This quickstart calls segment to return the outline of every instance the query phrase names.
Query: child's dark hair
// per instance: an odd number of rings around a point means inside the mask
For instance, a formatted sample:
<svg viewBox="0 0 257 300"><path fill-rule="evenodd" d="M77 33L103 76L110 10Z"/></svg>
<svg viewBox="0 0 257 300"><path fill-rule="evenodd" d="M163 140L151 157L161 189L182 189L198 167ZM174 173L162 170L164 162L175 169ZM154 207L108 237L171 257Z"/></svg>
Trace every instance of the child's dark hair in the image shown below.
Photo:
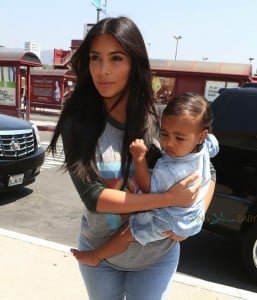
<svg viewBox="0 0 257 300"><path fill-rule="evenodd" d="M179 115L185 113L189 114L199 120L199 126L201 126L203 130L206 129L211 133L211 127L213 118L210 106L208 101L202 95L195 93L185 93L175 97L168 103L163 112L163 116L175 115Z"/></svg>

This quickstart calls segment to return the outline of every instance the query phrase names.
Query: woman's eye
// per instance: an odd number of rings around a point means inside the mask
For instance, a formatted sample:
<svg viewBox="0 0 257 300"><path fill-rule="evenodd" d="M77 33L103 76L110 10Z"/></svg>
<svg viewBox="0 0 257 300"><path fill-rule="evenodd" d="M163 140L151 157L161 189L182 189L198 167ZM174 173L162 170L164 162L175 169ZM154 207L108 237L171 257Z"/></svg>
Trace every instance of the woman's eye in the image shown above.
<svg viewBox="0 0 257 300"><path fill-rule="evenodd" d="M121 58L123 57L119 56L116 55L112 57L112 60L115 61L120 61L123 59Z"/></svg>
<svg viewBox="0 0 257 300"><path fill-rule="evenodd" d="M89 58L90 58L91 61L95 61L100 59L98 55L94 54L90 54Z"/></svg>

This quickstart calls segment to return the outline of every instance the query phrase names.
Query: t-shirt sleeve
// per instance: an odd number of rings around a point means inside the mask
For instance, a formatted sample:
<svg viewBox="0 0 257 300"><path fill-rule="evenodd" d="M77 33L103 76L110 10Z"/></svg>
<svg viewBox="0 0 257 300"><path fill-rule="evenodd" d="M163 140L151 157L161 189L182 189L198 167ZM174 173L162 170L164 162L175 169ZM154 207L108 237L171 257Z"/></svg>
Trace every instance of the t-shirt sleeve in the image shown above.
<svg viewBox="0 0 257 300"><path fill-rule="evenodd" d="M100 179L96 178L91 181L90 183L86 183L81 180L71 172L69 172L74 185L82 201L85 205L89 211L96 212L96 208L98 199L101 193L104 189L105 187L103 183Z"/></svg>
<svg viewBox="0 0 257 300"><path fill-rule="evenodd" d="M99 196L105 187L103 181L102 181L98 178L97 177L92 179L90 183L85 182L75 175L72 171L68 169L70 175L74 185L82 201L85 205L89 211L96 212L97 201L98 201ZM71 143L70 138L71 121L68 118L64 124L61 134L64 148L64 153L68 143Z"/></svg>

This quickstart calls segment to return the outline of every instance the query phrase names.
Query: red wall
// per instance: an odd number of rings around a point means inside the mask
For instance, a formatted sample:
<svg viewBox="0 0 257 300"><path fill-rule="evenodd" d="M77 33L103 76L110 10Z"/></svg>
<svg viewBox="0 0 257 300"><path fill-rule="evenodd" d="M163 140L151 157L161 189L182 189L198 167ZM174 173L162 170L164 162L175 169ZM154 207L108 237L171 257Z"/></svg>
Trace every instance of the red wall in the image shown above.
<svg viewBox="0 0 257 300"><path fill-rule="evenodd" d="M200 77L188 76L184 75L184 76L179 75L176 81L174 93L176 94L180 94L186 92L193 92L197 93L202 94L204 93L205 81L205 79Z"/></svg>

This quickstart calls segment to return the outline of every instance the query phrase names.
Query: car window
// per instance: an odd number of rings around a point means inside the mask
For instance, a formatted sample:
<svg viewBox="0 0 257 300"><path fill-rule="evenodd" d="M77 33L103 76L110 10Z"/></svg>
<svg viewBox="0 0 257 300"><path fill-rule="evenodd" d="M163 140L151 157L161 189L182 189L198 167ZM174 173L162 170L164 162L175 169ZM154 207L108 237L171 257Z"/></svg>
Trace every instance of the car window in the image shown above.
<svg viewBox="0 0 257 300"><path fill-rule="evenodd" d="M229 93L225 92L218 96L217 99L211 105L214 117L213 125L213 129L214 133L220 133L228 132L232 134L244 133L257 135L257 93L250 94L242 93Z"/></svg>

